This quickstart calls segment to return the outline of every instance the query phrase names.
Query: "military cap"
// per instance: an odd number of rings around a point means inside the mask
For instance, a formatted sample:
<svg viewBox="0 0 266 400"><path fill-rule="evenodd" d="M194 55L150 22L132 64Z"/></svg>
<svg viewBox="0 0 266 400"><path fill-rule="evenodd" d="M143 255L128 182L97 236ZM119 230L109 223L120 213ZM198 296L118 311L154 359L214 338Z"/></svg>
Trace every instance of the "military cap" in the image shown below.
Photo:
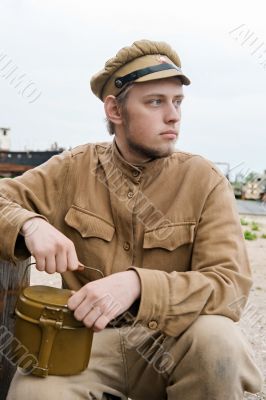
<svg viewBox="0 0 266 400"><path fill-rule="evenodd" d="M169 77L178 76L184 85L189 85L190 81L183 73L181 69L181 62L179 57L175 51L166 43L146 40L134 41L131 46L120 49L116 56L107 61L104 68L93 76L90 81L92 92L103 101L109 95L117 96L129 83L136 82L142 82L165 78Z"/></svg>

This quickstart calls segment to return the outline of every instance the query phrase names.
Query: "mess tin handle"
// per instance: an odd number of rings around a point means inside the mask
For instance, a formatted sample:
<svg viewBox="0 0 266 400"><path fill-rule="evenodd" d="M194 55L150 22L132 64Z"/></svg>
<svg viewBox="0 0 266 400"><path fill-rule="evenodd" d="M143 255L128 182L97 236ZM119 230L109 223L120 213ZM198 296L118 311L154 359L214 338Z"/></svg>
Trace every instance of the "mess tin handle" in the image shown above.
<svg viewBox="0 0 266 400"><path fill-rule="evenodd" d="M99 269L95 267L86 266L82 264L80 264L78 271L82 271L84 268L90 270L94 271L100 274L102 279L103 278L105 277L105 276L103 272ZM29 264L25 267L25 270L22 277L20 284L22 285L24 280L29 267L33 265L36 265L36 262L33 262ZM68 272L76 272L74 271L65 271ZM40 272L42 272L41 270Z"/></svg>
<svg viewBox="0 0 266 400"><path fill-rule="evenodd" d="M13 314L14 317L15 315L15 310L17 306L18 300L22 292L23 288L23 283L25 279L25 277L29 267L33 266L31 265L36 265L36 262L31 262L33 263L29 263L25 268L20 284L21 289L20 289L16 300L14 309ZM102 279L103 278L106 277L105 276L103 272L99 269L94 267L86 266L82 264L80 264L80 269L78 270L82 271L83 269L83 268L94 271L100 274ZM68 272L75 272L73 271L65 271Z"/></svg>
<svg viewBox="0 0 266 400"><path fill-rule="evenodd" d="M41 377L45 377L49 375L48 374L49 367L48 367L54 341L59 329L62 329L63 325L63 314L61 309L57 309L52 307L46 306L40 318L40 326L42 330L42 337L41 344L39 352L38 360L38 364L35 368L34 374ZM52 317L54 318L49 318L49 310L52 310Z"/></svg>
<svg viewBox="0 0 266 400"><path fill-rule="evenodd" d="M28 272L28 268L33 265L37 265L36 264L35 262L31 263L30 263L26 266L20 282L20 291L19 289L17 297L16 299L14 308L13 313L11 311L10 315L14 318L16 316L15 312L19 298L24 288L23 285L23 283L25 279L26 273Z"/></svg>

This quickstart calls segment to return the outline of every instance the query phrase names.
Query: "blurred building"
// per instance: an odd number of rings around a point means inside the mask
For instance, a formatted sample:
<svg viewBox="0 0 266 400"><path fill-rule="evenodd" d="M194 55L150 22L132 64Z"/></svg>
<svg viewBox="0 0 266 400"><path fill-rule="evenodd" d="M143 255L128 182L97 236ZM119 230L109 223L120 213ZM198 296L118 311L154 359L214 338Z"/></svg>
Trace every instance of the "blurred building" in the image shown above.
<svg viewBox="0 0 266 400"><path fill-rule="evenodd" d="M10 128L0 128L0 150L10 150L11 143L10 140Z"/></svg>
<svg viewBox="0 0 266 400"><path fill-rule="evenodd" d="M24 172L41 164L47 161L49 158L62 152L64 149L58 147L57 143L53 144L50 149L42 151L11 151L10 128L0 128L0 177L12 177L20 175Z"/></svg>

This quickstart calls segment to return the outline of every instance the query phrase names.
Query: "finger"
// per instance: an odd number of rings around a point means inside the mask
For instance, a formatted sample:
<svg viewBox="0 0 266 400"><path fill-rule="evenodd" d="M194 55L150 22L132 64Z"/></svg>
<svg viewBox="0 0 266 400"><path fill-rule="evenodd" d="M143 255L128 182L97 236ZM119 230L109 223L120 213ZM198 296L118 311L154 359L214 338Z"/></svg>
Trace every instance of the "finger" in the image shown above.
<svg viewBox="0 0 266 400"><path fill-rule="evenodd" d="M81 290L79 290L73 294L68 300L68 307L70 310L74 310L82 303L86 296L86 293Z"/></svg>
<svg viewBox="0 0 266 400"><path fill-rule="evenodd" d="M105 328L108 324L110 321L108 317L106 315L102 314L95 322L92 328L94 332L99 332Z"/></svg>
<svg viewBox="0 0 266 400"><path fill-rule="evenodd" d="M82 265L79 261L77 256L75 248L73 243L71 241L70 247L67 253L67 269L71 271L77 270L80 264L81 265Z"/></svg>
<svg viewBox="0 0 266 400"><path fill-rule="evenodd" d="M45 261L45 257L39 257L41 256L36 257L38 256L35 257L33 253L32 255L35 259L36 263L36 269L40 271L45 271L45 267L46 263Z"/></svg>
<svg viewBox="0 0 266 400"><path fill-rule="evenodd" d="M94 325L97 319L102 315L102 311L101 311L100 307L96 306L94 306L86 316L83 320L84 325L90 328Z"/></svg>
<svg viewBox="0 0 266 400"><path fill-rule="evenodd" d="M114 318L121 313L123 309L121 303L116 299L112 296L108 294L107 294L101 298L97 303L101 308L101 311L102 309L104 315L110 320Z"/></svg>
<svg viewBox="0 0 266 400"><path fill-rule="evenodd" d="M57 254L56 254L55 258L56 266L56 271L60 273L66 272L68 263L67 259L67 256L65 252L61 252Z"/></svg>
<svg viewBox="0 0 266 400"><path fill-rule="evenodd" d="M88 304L88 303L85 298L78 306L75 310L74 315L77 320L82 321L86 316L94 307L92 304Z"/></svg>
<svg viewBox="0 0 266 400"><path fill-rule="evenodd" d="M104 314L107 318L110 321L115 318L122 313L122 308L120 304L121 303L114 303L106 310L104 310Z"/></svg>
<svg viewBox="0 0 266 400"><path fill-rule="evenodd" d="M52 273L56 272L56 263L55 256L53 255L51 255L45 258L45 270L48 274L52 274Z"/></svg>

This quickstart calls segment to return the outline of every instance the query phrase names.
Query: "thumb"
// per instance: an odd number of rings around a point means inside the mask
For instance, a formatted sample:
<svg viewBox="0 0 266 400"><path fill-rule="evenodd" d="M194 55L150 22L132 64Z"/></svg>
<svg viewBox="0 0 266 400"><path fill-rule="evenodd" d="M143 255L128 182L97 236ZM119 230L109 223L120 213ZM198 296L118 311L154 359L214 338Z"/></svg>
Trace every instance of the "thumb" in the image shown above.
<svg viewBox="0 0 266 400"><path fill-rule="evenodd" d="M79 271L83 271L85 267L84 264L83 264L79 261L78 269Z"/></svg>

